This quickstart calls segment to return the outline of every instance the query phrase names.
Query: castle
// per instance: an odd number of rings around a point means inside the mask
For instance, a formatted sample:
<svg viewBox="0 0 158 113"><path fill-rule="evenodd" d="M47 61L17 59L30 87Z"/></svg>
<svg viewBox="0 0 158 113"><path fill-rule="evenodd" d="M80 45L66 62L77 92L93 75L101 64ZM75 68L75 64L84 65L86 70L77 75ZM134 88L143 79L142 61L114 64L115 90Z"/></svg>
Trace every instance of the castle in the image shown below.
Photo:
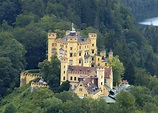
<svg viewBox="0 0 158 113"><path fill-rule="evenodd" d="M80 34L80 32L77 32L72 25L72 30L70 31L66 31L65 37L61 38L57 38L57 37L56 33L48 33L48 60L50 61L52 54L56 51L57 55L61 62L60 84L66 80L70 81L72 91L73 90L79 97L89 96L93 98L98 98L98 96L104 95L108 95L108 91L105 86L106 85L111 88L113 88L113 77L112 68L108 66L108 60L112 60L113 56L113 52L111 50L109 53L107 58L106 51L102 50L99 55L97 49L96 45L97 35L96 33L89 33L87 39L83 38Z"/></svg>
<svg viewBox="0 0 158 113"><path fill-rule="evenodd" d="M70 81L71 86L71 90L75 92L80 98L87 96L94 98L98 98L103 95L108 95L108 91L106 87L113 88L113 75L112 68L108 66L108 61L113 59L113 53L111 50L107 55L105 50L102 50L99 55L97 49L96 45L97 35L96 33L89 33L87 39L83 38L80 34L80 32L77 32L73 26L72 24L72 30L70 31L66 31L66 35L62 38L58 38L56 34L57 33L48 33L48 61L52 60L51 59L52 54L56 52L58 57L61 62L60 85L61 84L66 80ZM25 81L25 83L29 83L30 78L21 76L21 78L22 78L29 79Z"/></svg>
<svg viewBox="0 0 158 113"><path fill-rule="evenodd" d="M83 38L80 34L80 32L76 32L73 26L71 31L66 31L66 36L62 38L57 38L57 37L56 33L48 33L48 59L50 62L52 54L56 51L59 59L63 58L67 58L68 62L69 65L78 66L92 67L101 66L105 67L104 66L108 67L108 65L107 61L112 59L113 57L113 52L111 51L109 52L108 57L107 59L106 55L106 51L104 50L100 52L100 55L96 54L98 53L96 45L97 35L96 33L89 33L87 39Z"/></svg>

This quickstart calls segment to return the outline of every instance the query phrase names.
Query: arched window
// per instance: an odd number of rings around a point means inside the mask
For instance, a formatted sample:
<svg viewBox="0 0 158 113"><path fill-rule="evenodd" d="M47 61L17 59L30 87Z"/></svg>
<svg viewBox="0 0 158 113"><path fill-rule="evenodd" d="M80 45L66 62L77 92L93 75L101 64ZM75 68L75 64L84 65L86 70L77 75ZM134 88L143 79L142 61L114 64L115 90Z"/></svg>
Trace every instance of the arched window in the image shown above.
<svg viewBox="0 0 158 113"><path fill-rule="evenodd" d="M56 50L56 48L52 48L52 52L53 54Z"/></svg>
<svg viewBox="0 0 158 113"><path fill-rule="evenodd" d="M61 48L59 51L60 54L64 54L64 50Z"/></svg>
<svg viewBox="0 0 158 113"><path fill-rule="evenodd" d="M82 62L82 59L79 59L79 64L83 63Z"/></svg>

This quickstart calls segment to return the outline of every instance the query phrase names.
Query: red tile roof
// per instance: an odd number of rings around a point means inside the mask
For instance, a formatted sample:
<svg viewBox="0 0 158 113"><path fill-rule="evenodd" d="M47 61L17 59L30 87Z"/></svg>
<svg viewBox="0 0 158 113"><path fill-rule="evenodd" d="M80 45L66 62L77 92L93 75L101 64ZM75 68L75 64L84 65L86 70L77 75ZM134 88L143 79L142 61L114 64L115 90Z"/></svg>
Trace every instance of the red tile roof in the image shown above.
<svg viewBox="0 0 158 113"><path fill-rule="evenodd" d="M90 67L76 66L69 66L68 69L68 71L75 72L83 72L87 74L88 76L91 72L95 71L97 74L97 68L100 68L98 67ZM104 67L104 77L106 78L110 78L111 72L111 68L108 68Z"/></svg>
<svg viewBox="0 0 158 113"><path fill-rule="evenodd" d="M89 93L93 93L98 90L97 84L93 81L95 81L94 78L90 77L88 77L83 81L82 82L83 84L86 89Z"/></svg>

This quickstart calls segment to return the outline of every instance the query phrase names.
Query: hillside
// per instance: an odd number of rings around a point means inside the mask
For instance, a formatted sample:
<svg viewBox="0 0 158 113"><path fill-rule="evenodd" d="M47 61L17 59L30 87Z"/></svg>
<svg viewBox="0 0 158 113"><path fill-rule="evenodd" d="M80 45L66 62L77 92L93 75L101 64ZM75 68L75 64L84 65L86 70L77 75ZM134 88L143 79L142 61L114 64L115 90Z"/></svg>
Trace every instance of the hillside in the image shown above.
<svg viewBox="0 0 158 113"><path fill-rule="evenodd" d="M107 104L102 100L95 100L86 98L82 100L78 98L79 97L75 94L71 92L64 92L55 94L50 90L46 88L42 88L34 90L35 91L31 93L30 91L30 87L28 85L20 88L17 88L14 92L4 98L0 103L0 112L3 113L3 112L8 113L40 113L64 113L74 113L79 112L77 113L93 111L93 113L96 112L98 112L104 109L104 108L102 108ZM90 108L91 105L92 107L95 102L98 107L100 102L101 104L102 102L102 106L100 109L95 109L93 107ZM87 106L86 103L90 104L90 106ZM74 104L75 103L77 104Z"/></svg>
<svg viewBox="0 0 158 113"><path fill-rule="evenodd" d="M63 0L26 0L28 1L20 0L8 0L6 1L2 0L0 7L1 10L0 15L0 85L1 89L0 94L0 108L3 112L7 107L20 111L33 112L31 111L37 112L41 111L45 112L50 109L54 110L57 112L64 113L69 112L67 110L74 112L100 112L98 113L110 112L119 113L133 110L143 112L153 111L153 112L157 111L157 92L158 88L157 86L158 82L157 78L158 74L158 66L157 38L157 29L150 27L140 31L137 26L129 10L123 4L119 3L115 0ZM122 97L115 105L107 105L105 101L99 100L86 99L81 100L75 95L69 92L63 92L61 97L46 89L37 89L35 93L30 93L28 86L16 89L14 88L19 86L19 76L21 71L25 69L33 69L38 68L38 63L47 58L47 33L51 31L57 33L59 37L63 37L66 30L71 29L71 23L74 23L76 29L80 31L82 36L86 37L89 32L94 32L98 34L97 43L98 50L106 49L108 51L112 48L114 55L118 55L125 68L124 79L128 80L130 84L137 86L132 95L128 93L122 93ZM123 101L122 100L125 95L128 97ZM121 102L125 102L129 99L126 104L122 103ZM123 106L120 110L120 104ZM68 93L65 97L65 93Z"/></svg>
<svg viewBox="0 0 158 113"><path fill-rule="evenodd" d="M158 101L156 94L157 94L156 86L151 89L146 88L148 87L152 87L155 82L158 83L158 79L151 78L147 78L145 75L146 79L144 78L147 81L152 81L153 83L146 84L144 83L147 87L136 86L130 88L130 93L126 92L122 92L118 94L116 99L116 103L112 104L107 104L103 98L95 100L90 98L86 98L80 99L79 98L75 93L69 91L65 91L60 93L54 93L50 90L46 88L39 88L35 89L31 94L29 85L15 89L11 94L7 96L2 100L0 102L0 112L3 113L40 113L71 113L120 113L132 111L132 113L139 113L137 112L143 113L147 113L149 112L156 113L158 109L157 105Z"/></svg>

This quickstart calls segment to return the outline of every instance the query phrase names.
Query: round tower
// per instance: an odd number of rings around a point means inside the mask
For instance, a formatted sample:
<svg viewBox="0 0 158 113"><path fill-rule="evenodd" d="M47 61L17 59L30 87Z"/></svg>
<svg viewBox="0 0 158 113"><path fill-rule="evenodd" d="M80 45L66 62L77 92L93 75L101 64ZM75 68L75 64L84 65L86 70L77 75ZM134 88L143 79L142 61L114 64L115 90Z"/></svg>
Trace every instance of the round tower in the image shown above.
<svg viewBox="0 0 158 113"><path fill-rule="evenodd" d="M108 56L109 60L112 60L113 56L113 52L110 48L109 55Z"/></svg>

